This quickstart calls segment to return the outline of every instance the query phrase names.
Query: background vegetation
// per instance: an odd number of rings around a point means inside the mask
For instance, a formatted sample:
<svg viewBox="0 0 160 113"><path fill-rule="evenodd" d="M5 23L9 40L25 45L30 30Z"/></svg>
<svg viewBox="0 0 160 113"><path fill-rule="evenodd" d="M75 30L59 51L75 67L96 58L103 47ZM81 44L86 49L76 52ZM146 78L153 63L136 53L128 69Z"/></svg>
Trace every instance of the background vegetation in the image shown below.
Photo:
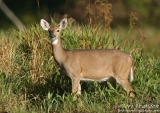
<svg viewBox="0 0 160 113"><path fill-rule="evenodd" d="M16 0L3 0L3 1L17 16L25 25L27 25L39 20L42 18L46 18L44 19L50 20L50 17L55 18L61 18L60 14L61 15L67 14L72 17L77 21L83 22L86 21L88 12L86 12L86 6L89 4L93 4L95 0L55 0L45 0L47 1L39 0L28 0L24 1ZM160 27L160 20L159 22L160 17L159 13L160 9L160 1L158 0L143 0L139 1L135 0L102 0L109 3L111 3L112 7L113 19L112 26L116 27L119 26L124 26L124 25L128 26L129 20L129 16L131 12L136 12L138 17L140 18L140 22L144 25L150 27L150 26L158 28ZM13 26L12 22L8 19L2 10L0 10L0 28L7 28L11 26L12 25ZM97 1L103 1L101 0L96 0Z"/></svg>
<svg viewBox="0 0 160 113"><path fill-rule="evenodd" d="M108 29L110 28L119 30L119 32L123 32L125 31L124 35L126 35L126 31L131 27L130 24L130 16L132 15L136 17L135 19L138 21L138 25L141 30L141 34L142 36L142 33L146 40L143 41L143 48L148 51L152 52L154 56L159 54L160 52L159 48L160 36L159 29L160 25L159 21L160 15L159 16L160 6L160 1L158 0L143 0L139 1L135 0L127 0L129 1L121 0L75 0L60 0L56 1L50 0L45 1L37 0L17 1L19 0L3 0L4 2L13 12L22 22L25 26L27 26L35 22L39 22L40 19L43 18L49 21L52 20L49 18L54 18L55 22L59 22L62 17L66 14L70 17L74 18L75 21L79 23L91 23L91 20L92 21L90 17L97 17L96 21L93 21L93 24L100 23L106 25L107 30ZM2 10L0 10L0 30L8 30L8 28L13 27L13 23L10 21ZM133 36L133 38L136 38L135 33L134 33L129 36L129 37ZM99 10L101 10L101 14L99 14ZM93 5L97 5L97 7L95 6ZM104 17L103 19L100 17ZM123 36L121 37L125 37L127 36ZM97 12L95 10L96 8Z"/></svg>
<svg viewBox="0 0 160 113"><path fill-rule="evenodd" d="M86 10L88 13L87 20L88 24L80 24L72 18L68 18L69 22L70 22L67 28L61 33L62 44L65 49L94 49L96 48L101 49L105 48L114 49L119 49L132 54L135 65L135 78L132 84L134 88L136 95L135 99L131 99L127 96L125 91L117 84L116 90L112 86L106 82L100 83L95 82L89 83L82 82L82 95L76 100L73 99L73 95L70 94L71 90L71 83L69 78L59 71L59 67L55 63L52 55L52 51L50 41L48 37L48 33L41 28L38 21L31 24L21 31L19 31L14 28L10 28L6 31L0 31L0 112L23 113L55 113L59 112L66 113L86 113L95 112L99 113L114 112L122 112L119 110L151 110L151 112L160 112L160 83L159 79L160 75L160 62L158 46L159 42L159 31L155 28L143 27L141 21L139 21L138 13L133 12L128 15L128 23L126 28L121 27L117 28L112 28L112 22L114 22L114 16L111 10L104 12L103 8L112 9L112 4L102 1L97 1L92 4L87 5ZM91 7L96 7L100 14L97 18L95 9ZM105 13L107 16L101 16ZM53 20L51 24L55 24ZM131 2L127 2L128 5Z"/></svg>

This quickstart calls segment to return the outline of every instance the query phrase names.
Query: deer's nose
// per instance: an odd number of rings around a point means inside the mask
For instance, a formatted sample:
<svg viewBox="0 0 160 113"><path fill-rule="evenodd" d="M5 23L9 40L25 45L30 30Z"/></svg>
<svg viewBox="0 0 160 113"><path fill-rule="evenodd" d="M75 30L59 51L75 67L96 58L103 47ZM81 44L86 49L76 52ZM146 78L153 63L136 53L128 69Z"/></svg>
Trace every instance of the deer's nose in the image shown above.
<svg viewBox="0 0 160 113"><path fill-rule="evenodd" d="M53 33L53 32L49 30L49 34L50 38L55 38L56 37Z"/></svg>

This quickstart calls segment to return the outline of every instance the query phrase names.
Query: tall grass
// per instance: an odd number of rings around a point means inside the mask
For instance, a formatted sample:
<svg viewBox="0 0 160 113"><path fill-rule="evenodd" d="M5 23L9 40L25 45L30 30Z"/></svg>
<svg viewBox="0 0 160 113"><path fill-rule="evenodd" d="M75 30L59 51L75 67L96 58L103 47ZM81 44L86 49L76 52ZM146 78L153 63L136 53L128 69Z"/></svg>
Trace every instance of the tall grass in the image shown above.
<svg viewBox="0 0 160 113"><path fill-rule="evenodd" d="M112 30L108 32L101 28L101 26L96 27L83 25L70 25L61 33L62 44L65 49L104 49L108 48L112 49L120 49L124 51L130 53L131 51L135 64L135 80L131 83L137 95L136 95L135 99L130 99L126 94L122 88L117 84L116 89L112 88L107 82L101 83L94 82L92 83L88 83L82 82L82 95L76 100L73 99L74 96L70 94L71 90L71 83L69 78L63 73L59 71L59 67L54 61L52 54L52 50L49 38L47 32L43 31L39 24L35 23L28 27L23 31L16 31L15 29L11 29L6 32L0 32L0 101L0 112L21 113L55 113L53 112L72 113L79 112L83 113L98 112L96 113L117 112L120 110L128 110L151 109L149 108L141 107L146 105L160 105L160 94L159 96L160 88L160 83L159 79L160 75L160 57L155 58L149 53L144 53L140 47L140 40L127 37L123 37L122 33L118 33L117 30ZM128 32L128 36L130 36L132 32ZM136 105L143 105L141 106L136 108ZM159 108L154 107L155 110L159 110ZM134 107L129 107L130 104Z"/></svg>

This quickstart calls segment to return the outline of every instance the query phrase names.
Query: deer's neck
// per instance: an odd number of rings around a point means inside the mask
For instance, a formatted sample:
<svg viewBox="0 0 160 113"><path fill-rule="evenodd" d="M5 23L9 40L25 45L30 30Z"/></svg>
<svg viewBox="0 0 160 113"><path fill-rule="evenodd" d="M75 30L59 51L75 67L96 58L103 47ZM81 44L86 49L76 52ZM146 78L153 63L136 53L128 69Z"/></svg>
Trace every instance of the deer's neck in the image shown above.
<svg viewBox="0 0 160 113"><path fill-rule="evenodd" d="M66 51L62 48L60 40L59 39L57 44L52 44L53 50L53 54L55 59L60 66L62 65L65 60L65 53Z"/></svg>

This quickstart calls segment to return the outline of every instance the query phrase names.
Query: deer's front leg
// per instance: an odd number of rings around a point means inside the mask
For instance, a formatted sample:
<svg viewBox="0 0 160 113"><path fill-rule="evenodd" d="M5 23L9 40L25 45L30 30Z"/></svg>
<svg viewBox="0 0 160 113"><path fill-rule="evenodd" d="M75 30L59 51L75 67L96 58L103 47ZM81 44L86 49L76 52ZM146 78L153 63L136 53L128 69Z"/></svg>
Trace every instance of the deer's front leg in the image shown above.
<svg viewBox="0 0 160 113"><path fill-rule="evenodd" d="M80 82L80 78L77 78L75 77L70 79L72 79L72 93L75 93L76 95L81 94L81 87Z"/></svg>

